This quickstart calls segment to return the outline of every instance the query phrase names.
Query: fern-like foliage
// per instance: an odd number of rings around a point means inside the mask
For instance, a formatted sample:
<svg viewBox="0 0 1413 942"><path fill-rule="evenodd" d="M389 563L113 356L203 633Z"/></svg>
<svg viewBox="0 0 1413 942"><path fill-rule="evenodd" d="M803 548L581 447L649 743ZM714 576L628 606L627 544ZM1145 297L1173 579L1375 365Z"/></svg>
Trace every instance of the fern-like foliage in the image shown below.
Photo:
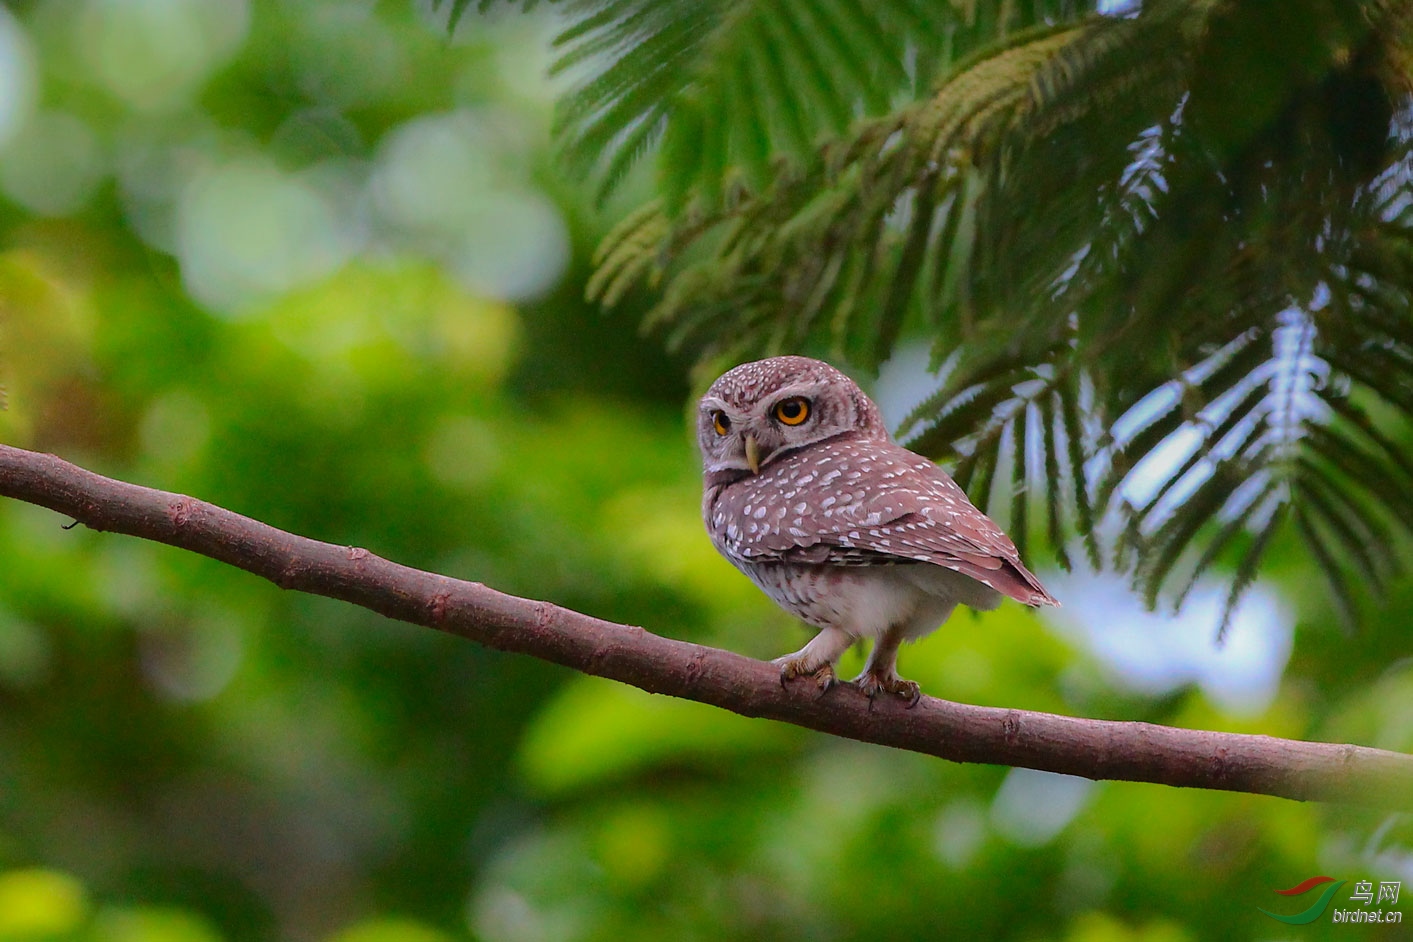
<svg viewBox="0 0 1413 942"><path fill-rule="evenodd" d="M900 102L915 99L957 60L1011 30L1072 17L1093 5L1075 0L1034 0L1009 5L979 0L565 0L557 5L570 24L555 41L560 53L554 70L582 77L559 107L557 131L572 169L597 173L606 195L647 152L657 147L660 189L668 212L711 212L769 188L775 180L799 174L825 141L846 137L859 119L884 114Z"/></svg>
<svg viewBox="0 0 1413 942"><path fill-rule="evenodd" d="M1233 606L1282 527L1299 531L1351 621L1361 596L1396 572L1413 527L1413 207L1413 110L1409 103L1412 0L1150 0L1119 15L1095 15L1082 6L988 2L919 4L942 28L930 32L893 0L845 15L833 2L733 3L722 17L651 19L658 3L587 4L567 45L609 58L564 113L571 151L598 164L609 181L656 136L662 198L626 217L604 242L591 292L611 303L637 284L661 289L650 322L712 360L820 348L857 367L880 363L906 329L932 337L940 388L908 421L912 445L952 464L979 504L1006 518L1018 541L1041 532L1067 566L1075 533L1092 562L1104 556L1131 571L1152 602L1166 586L1180 597L1217 561L1231 565ZM789 33L778 20L805 16L806 7L847 28Z"/></svg>

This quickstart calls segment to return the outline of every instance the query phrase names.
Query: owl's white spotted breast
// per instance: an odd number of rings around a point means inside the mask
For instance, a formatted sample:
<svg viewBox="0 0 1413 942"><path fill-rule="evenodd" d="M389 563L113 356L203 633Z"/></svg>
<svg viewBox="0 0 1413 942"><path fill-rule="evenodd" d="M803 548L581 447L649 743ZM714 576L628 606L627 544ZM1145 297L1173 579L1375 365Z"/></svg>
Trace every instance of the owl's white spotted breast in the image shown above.
<svg viewBox="0 0 1413 942"><path fill-rule="evenodd" d="M909 639L929 632L945 621L958 602L986 611L999 604L1000 594L956 573L937 567L918 564L895 566L844 566L754 562L741 564L741 568L763 592L785 610L814 626L838 628L856 637L877 637L891 629L901 629ZM917 580L925 571L939 578Z"/></svg>

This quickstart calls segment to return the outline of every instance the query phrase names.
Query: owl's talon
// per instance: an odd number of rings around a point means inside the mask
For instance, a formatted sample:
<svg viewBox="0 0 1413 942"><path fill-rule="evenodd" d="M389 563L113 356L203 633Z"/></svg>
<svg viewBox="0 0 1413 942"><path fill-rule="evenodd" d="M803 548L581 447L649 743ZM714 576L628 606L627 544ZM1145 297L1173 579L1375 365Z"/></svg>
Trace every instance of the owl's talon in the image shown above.
<svg viewBox="0 0 1413 942"><path fill-rule="evenodd" d="M789 681L798 677L812 677L818 688L819 696L823 696L836 684L837 676L832 665L827 662L817 667L804 658L796 656L787 656L771 661L780 668L780 682L783 688Z"/></svg>
<svg viewBox="0 0 1413 942"><path fill-rule="evenodd" d="M905 699L909 709L915 707L922 697L920 686L915 682L902 679L891 671L886 674L873 671L866 671L853 681L861 692L868 696L871 702L881 693L890 693Z"/></svg>

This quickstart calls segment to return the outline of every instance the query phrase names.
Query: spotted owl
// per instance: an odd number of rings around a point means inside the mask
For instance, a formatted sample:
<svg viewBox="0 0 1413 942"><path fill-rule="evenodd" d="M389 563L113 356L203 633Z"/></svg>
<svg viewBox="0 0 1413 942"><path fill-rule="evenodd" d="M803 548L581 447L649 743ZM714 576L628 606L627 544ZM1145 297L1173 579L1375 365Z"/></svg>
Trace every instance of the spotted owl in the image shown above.
<svg viewBox="0 0 1413 942"><path fill-rule="evenodd" d="M954 480L928 460L892 442L877 407L850 378L821 360L786 355L744 364L720 376L700 400L698 436L704 467L703 518L715 547L780 606L821 631L798 652L776 659L783 680L809 675L824 692L835 682L834 664L856 639L871 638L875 643L856 685L872 698L885 691L918 702L919 686L897 676L896 661L900 644L935 631L959 603L981 610L995 609L1004 595L1030 606L1059 604L1022 562L1013 542L968 500Z"/></svg>

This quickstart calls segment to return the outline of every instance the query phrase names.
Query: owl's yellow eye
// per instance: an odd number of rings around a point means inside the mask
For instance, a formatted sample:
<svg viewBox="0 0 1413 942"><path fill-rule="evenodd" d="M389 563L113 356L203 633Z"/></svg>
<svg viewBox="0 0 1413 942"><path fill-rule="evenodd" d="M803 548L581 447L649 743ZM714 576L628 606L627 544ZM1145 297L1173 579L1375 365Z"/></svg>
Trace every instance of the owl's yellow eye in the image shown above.
<svg viewBox="0 0 1413 942"><path fill-rule="evenodd" d="M716 433L720 436L724 436L728 433L731 426L731 422L728 416L722 411L716 411L713 416L713 426Z"/></svg>
<svg viewBox="0 0 1413 942"><path fill-rule="evenodd" d="M793 397L781 401L774 408L775 417L784 424L790 426L797 426L803 423L810 415L810 404L808 400L802 397Z"/></svg>

